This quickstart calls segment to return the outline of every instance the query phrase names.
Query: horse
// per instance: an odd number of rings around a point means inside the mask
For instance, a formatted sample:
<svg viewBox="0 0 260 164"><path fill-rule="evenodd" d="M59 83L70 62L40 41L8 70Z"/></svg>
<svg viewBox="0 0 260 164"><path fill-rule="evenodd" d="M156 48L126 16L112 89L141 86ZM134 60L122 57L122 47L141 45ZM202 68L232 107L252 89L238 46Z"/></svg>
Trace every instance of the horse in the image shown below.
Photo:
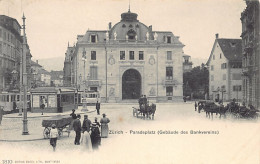
<svg viewBox="0 0 260 164"><path fill-rule="evenodd" d="M150 106L147 106L147 118L148 116L151 120L151 115L153 120L154 119L154 115L156 110L156 106L153 102Z"/></svg>
<svg viewBox="0 0 260 164"><path fill-rule="evenodd" d="M213 118L213 113L216 113L217 116L219 114L220 115L219 118L221 118L222 114L225 118L226 116L226 112L229 108L226 106L225 108L222 104L218 106L218 104L217 106L214 102L211 102L207 103L203 106L202 106L206 113L206 117L209 117L210 119L210 113L211 115L212 120Z"/></svg>

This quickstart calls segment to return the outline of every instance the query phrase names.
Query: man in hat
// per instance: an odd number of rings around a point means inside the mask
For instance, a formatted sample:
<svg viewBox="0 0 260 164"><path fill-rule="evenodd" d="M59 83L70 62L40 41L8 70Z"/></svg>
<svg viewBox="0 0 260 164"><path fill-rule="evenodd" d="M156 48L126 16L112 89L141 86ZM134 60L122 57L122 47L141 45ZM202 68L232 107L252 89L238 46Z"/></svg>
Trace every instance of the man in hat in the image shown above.
<svg viewBox="0 0 260 164"><path fill-rule="evenodd" d="M81 123L80 119L81 117L78 113L77 118L78 119L74 120L73 127L76 134L74 144L76 145L80 145L81 131Z"/></svg>
<svg viewBox="0 0 260 164"><path fill-rule="evenodd" d="M82 128L83 134L85 131L90 132L91 122L88 118L88 115L84 115L84 120L83 121Z"/></svg>
<svg viewBox="0 0 260 164"><path fill-rule="evenodd" d="M110 121L107 117L106 119L106 114L105 113L101 115L103 115L103 117L100 121L101 125L101 137L103 138L107 138L108 136L108 130L109 132L108 124Z"/></svg>

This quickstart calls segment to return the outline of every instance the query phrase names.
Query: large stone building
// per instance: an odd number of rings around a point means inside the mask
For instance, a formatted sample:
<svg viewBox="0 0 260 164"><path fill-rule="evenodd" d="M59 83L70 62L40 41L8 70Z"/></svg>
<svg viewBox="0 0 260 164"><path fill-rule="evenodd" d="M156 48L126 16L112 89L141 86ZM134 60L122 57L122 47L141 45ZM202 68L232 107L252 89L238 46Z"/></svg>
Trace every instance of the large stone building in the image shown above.
<svg viewBox="0 0 260 164"><path fill-rule="evenodd" d="M19 76L21 68L22 46L23 40L21 34L21 27L17 20L13 18L4 15L0 15L0 92L3 91L9 91L13 89L19 89L20 81ZM26 41L27 55L27 59L28 87L30 88L31 82L30 84L31 74L30 75L31 67L31 55L29 47Z"/></svg>
<svg viewBox="0 0 260 164"><path fill-rule="evenodd" d="M235 98L241 101L242 97L242 76L241 78L242 72L242 39L232 39L218 38L218 34L216 34L216 38L209 58L207 63L209 70L209 95L210 99L217 100L229 101Z"/></svg>
<svg viewBox="0 0 260 164"><path fill-rule="evenodd" d="M121 14L121 21L112 26L110 22L108 30L99 31L97 30L88 30L85 35L78 35L77 42L75 47L68 47L66 62L68 61L67 66L71 65L71 69L63 65L68 75L64 75L71 83L81 90L91 90L98 91L102 102L118 102L136 100L142 95L146 95L148 99L153 101L162 102L181 100L183 96L183 49L184 45L179 41L179 37L168 31L154 31L151 26L147 26L139 21L136 14L129 11ZM69 75L69 70L73 73ZM69 81L63 83L66 85ZM68 78L69 76L73 79Z"/></svg>
<svg viewBox="0 0 260 164"><path fill-rule="evenodd" d="M251 104L259 109L260 105L260 81L259 77L260 73L260 52L259 37L260 33L259 29L260 27L259 14L260 16L259 10L260 6L259 1L255 0L257 1L245 0L247 6L246 9L242 12L241 16L242 28L242 33L241 35L242 39L243 61L243 99L246 103L247 105Z"/></svg>

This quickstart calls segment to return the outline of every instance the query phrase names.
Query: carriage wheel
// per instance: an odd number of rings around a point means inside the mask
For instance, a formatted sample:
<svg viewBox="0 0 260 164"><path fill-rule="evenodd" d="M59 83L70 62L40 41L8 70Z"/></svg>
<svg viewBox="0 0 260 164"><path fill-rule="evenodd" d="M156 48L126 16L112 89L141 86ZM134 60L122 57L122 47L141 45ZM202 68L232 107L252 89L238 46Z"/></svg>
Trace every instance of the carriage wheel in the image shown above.
<svg viewBox="0 0 260 164"><path fill-rule="evenodd" d="M43 133L44 139L46 139L50 138L50 129L48 127L45 127L44 131L43 129Z"/></svg>

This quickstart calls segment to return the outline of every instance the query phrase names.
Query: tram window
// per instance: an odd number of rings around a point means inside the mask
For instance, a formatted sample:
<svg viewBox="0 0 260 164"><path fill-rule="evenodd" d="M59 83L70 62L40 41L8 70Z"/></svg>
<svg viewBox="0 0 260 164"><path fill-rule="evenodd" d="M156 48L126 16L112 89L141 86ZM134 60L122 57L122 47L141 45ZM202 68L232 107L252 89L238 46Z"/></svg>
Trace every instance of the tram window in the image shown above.
<svg viewBox="0 0 260 164"><path fill-rule="evenodd" d="M6 102L9 102L9 95L6 95Z"/></svg>
<svg viewBox="0 0 260 164"><path fill-rule="evenodd" d="M17 95L17 101L20 101L20 95Z"/></svg>

